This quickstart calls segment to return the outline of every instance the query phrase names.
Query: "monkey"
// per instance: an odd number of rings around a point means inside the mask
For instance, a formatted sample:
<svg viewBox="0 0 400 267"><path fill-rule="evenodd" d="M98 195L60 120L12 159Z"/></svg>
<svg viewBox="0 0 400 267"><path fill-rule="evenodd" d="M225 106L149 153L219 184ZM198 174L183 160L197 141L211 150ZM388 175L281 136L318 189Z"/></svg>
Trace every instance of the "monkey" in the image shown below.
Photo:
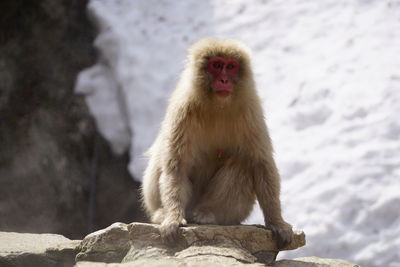
<svg viewBox="0 0 400 267"><path fill-rule="evenodd" d="M158 135L148 152L149 161L143 177L142 192L143 203L152 223L161 224L160 228L161 236L168 241L176 240L178 228L189 223L202 224L236 225L246 219L252 210L257 199L264 215L265 224L277 238L277 247L284 247L292 241L292 226L282 218L280 200L280 177L273 156L273 149L264 116L260 98L257 92L251 68L250 49L240 41L229 39L204 38L198 41L189 48L186 66L171 97Z"/></svg>

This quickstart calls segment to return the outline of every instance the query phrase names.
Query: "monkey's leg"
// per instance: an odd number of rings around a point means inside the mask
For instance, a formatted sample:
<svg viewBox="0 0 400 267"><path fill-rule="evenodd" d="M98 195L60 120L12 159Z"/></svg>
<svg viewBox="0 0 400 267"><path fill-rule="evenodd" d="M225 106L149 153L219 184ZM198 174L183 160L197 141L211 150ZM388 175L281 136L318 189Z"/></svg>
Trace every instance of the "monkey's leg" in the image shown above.
<svg viewBox="0 0 400 267"><path fill-rule="evenodd" d="M255 200L251 172L246 165L246 162L244 163L234 159L228 159L212 178L204 194L200 199L199 203L195 207L192 216L192 220L196 223L221 224L238 224L246 218L252 210Z"/></svg>

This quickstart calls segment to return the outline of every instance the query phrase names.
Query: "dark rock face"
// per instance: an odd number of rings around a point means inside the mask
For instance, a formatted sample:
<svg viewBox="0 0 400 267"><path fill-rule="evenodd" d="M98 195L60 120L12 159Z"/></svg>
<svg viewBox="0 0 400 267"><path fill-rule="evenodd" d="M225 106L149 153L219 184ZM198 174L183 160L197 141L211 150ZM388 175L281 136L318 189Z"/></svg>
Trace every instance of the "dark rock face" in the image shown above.
<svg viewBox="0 0 400 267"><path fill-rule="evenodd" d="M0 230L6 231L41 232L59 233L72 238L81 238L87 233L104 227L115 221L142 221L143 217L138 200L137 188L126 169L128 160L127 156L117 157L112 154L107 144L99 134L82 98L74 94L73 88L77 72L94 63L97 54L92 46L95 31L86 15L87 0L72 0L64 1L42 0L31 1L15 0L6 0L0 2L0 219ZM93 201L89 209L90 198Z"/></svg>

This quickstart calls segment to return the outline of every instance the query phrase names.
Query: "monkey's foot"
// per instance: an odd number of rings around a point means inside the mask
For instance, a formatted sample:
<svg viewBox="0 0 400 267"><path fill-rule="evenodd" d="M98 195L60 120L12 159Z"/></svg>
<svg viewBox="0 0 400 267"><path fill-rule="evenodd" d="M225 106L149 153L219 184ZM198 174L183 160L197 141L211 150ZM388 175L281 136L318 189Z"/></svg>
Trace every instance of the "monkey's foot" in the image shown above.
<svg viewBox="0 0 400 267"><path fill-rule="evenodd" d="M182 226L187 225L187 221L183 218L181 217L175 218L167 217L162 223L160 227L160 232L162 239L168 243L174 243L178 240L179 236L178 230L179 226Z"/></svg>
<svg viewBox="0 0 400 267"><path fill-rule="evenodd" d="M272 231L273 235L277 238L277 244L278 248L283 248L290 244L292 240L293 233L292 226L289 224L285 222L277 224L271 224L266 227Z"/></svg>
<svg viewBox="0 0 400 267"><path fill-rule="evenodd" d="M195 209L192 215L193 221L198 224L214 224L218 223L216 221L215 215L210 211L203 209L198 209Z"/></svg>

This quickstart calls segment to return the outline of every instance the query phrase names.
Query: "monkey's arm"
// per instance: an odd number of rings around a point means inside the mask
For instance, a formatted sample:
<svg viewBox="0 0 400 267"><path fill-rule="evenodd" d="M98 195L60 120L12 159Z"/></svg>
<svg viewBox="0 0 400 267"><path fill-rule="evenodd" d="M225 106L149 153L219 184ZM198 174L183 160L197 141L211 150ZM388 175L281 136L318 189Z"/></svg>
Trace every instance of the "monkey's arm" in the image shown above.
<svg viewBox="0 0 400 267"><path fill-rule="evenodd" d="M278 246L281 247L285 246L291 241L292 235L292 226L286 222L282 217L280 198L280 178L278 170L273 157L273 149L272 144L264 118L261 116L255 116L261 113L260 112L253 114L253 118L258 119L257 127L249 127L252 139L253 142L250 143L252 147L252 151L256 151L254 155L253 153L254 189L259 203L264 215L265 225L272 230L278 239Z"/></svg>
<svg viewBox="0 0 400 267"><path fill-rule="evenodd" d="M162 169L162 173L160 177L160 190L161 200L164 212L164 220L162 223L162 233L166 239L172 240L176 238L178 226L186 224L185 215L185 209L191 194L191 186L187 175L190 158L190 141L187 133L189 120L187 110L178 110L179 114L172 116L176 120L168 120L170 124L166 126L167 128L162 151L163 155Z"/></svg>
<svg viewBox="0 0 400 267"><path fill-rule="evenodd" d="M263 212L266 226L272 230L274 234L278 239L278 247L283 247L287 245L291 242L292 234L292 226L286 222L282 217L280 199L279 197L280 193L280 177L275 163L271 153L265 159L259 162L255 168L254 181L255 191L261 208Z"/></svg>
<svg viewBox="0 0 400 267"><path fill-rule="evenodd" d="M281 208L279 194L280 196L280 178L274 161L271 156L270 159L260 160L255 167L255 172L254 177L255 181L255 191L262 210L265 216L265 221L266 225L274 224L278 224L284 221L281 215Z"/></svg>
<svg viewBox="0 0 400 267"><path fill-rule="evenodd" d="M191 188L189 180L186 174L178 171L174 171L174 172L162 174L160 178L160 187L161 199L165 214L164 219L163 225L173 223L180 225L186 224L185 217L185 209L191 193Z"/></svg>

